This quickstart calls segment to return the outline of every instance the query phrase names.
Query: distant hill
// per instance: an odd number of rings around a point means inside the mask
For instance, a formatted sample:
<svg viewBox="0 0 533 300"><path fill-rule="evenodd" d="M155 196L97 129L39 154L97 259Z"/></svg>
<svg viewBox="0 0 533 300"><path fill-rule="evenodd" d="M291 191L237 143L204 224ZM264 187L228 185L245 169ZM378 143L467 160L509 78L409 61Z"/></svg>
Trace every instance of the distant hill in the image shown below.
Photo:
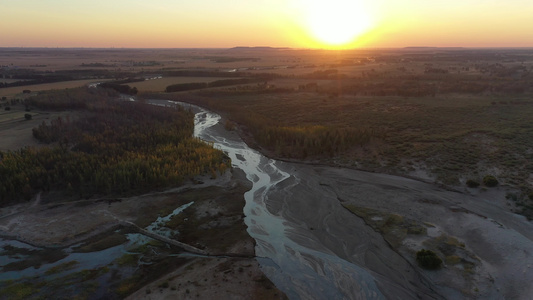
<svg viewBox="0 0 533 300"><path fill-rule="evenodd" d="M434 49L442 50L446 50L463 49L467 49L463 47L439 47L421 46L411 46L409 47L405 47L402 49L413 50L436 50Z"/></svg>
<svg viewBox="0 0 533 300"><path fill-rule="evenodd" d="M238 50L236 51L243 50L255 50L259 51L274 50L284 50L291 49L288 47L272 47L264 46L254 47L242 46L239 46L231 48L228 50Z"/></svg>

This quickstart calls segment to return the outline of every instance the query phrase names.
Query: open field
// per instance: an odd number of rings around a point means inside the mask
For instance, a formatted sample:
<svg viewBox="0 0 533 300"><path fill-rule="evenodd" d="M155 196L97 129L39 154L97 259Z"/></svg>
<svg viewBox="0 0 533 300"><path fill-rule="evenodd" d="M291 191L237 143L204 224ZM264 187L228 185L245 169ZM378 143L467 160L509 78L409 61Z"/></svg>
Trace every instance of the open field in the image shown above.
<svg viewBox="0 0 533 300"><path fill-rule="evenodd" d="M131 86L137 88L139 92L164 92L166 87L170 85L176 84L189 83L196 83L200 82L203 83L207 83L215 81L229 78L225 77L165 77L163 78L159 78L147 80L145 81L132 83Z"/></svg>
<svg viewBox="0 0 533 300"><path fill-rule="evenodd" d="M48 123L52 120L56 119L60 117L64 119L68 117L74 119L77 114L76 112L68 111L57 112L41 111L34 111L26 112L22 105L11 106L11 111L0 110L0 151L14 151L27 146L38 147L44 145L32 136L32 129L38 126L44 122ZM25 114L29 114L32 115L32 119L28 120L25 119Z"/></svg>
<svg viewBox="0 0 533 300"><path fill-rule="evenodd" d="M0 88L0 97L17 98L24 98L28 95L23 94L23 90L30 90L31 92L35 92L51 90L66 89L79 87L88 85L88 84L106 81L107 80L90 79L86 80L80 80L59 82L42 84L22 86L18 87Z"/></svg>

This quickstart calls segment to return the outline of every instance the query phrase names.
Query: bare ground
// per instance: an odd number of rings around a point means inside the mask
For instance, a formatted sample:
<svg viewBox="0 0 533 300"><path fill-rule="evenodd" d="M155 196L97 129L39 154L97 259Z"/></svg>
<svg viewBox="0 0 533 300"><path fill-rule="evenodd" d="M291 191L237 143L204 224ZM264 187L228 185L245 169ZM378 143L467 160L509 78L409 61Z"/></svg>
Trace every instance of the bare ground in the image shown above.
<svg viewBox="0 0 533 300"><path fill-rule="evenodd" d="M194 201L194 205L184 212L190 222L181 224L179 238L211 253L221 253L225 256L205 257L191 256L186 259L187 263L169 274L161 273L141 282L151 282L145 287L137 286L138 292L132 295L133 299L174 297L181 295L186 299L200 294L227 297L234 299L250 299L250 295L254 295L253 299L270 299L283 298L284 294L275 288L263 274L254 257L254 240L248 236L243 220L242 207L244 205L243 192L247 189L241 178L237 178L228 173L215 179L205 178L176 189L129 198L96 199L62 203L54 199L54 195L38 195L31 203L3 208L0 212L0 236L24 242L35 246L60 248L80 243L89 248L101 242L103 236L112 235L123 221L133 222L140 226L146 226L155 220L160 215L164 216L179 206ZM167 282L166 288L157 288L163 282Z"/></svg>
<svg viewBox="0 0 533 300"><path fill-rule="evenodd" d="M533 224L524 217L511 212L504 195L512 188L503 186L490 189L471 189L460 191L449 190L424 182L395 176L338 168L314 166L304 166L297 173L304 178L318 178L321 186L327 187L324 197L331 197L331 191L341 204L350 210L383 236L391 248L403 257L423 275L434 287L438 293L449 299L465 298L470 299L530 299L533 289L529 283L533 278ZM424 248L435 251L444 262L440 270L425 270L419 267L415 259L417 251ZM323 231L315 230L315 234L320 235ZM307 224L319 228L320 224Z"/></svg>

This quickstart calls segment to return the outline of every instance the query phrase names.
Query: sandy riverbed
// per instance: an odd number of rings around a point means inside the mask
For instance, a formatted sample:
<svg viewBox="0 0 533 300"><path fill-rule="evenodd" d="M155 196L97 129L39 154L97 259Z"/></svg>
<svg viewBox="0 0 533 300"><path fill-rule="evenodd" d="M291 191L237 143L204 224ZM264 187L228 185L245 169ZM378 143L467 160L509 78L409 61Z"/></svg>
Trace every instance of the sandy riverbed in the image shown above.
<svg viewBox="0 0 533 300"><path fill-rule="evenodd" d="M403 292L396 284L408 289L408 283L419 282L423 286L417 286L418 292L427 290L426 297L453 299L469 298L486 299L529 299L533 292L533 288L529 283L533 278L533 224L522 216L512 213L504 200L508 187L459 191L447 190L432 184L400 177L339 168L287 163L284 167L300 178L301 193L293 191L294 197L272 207L287 219L293 220L303 225L294 233L295 237L313 236L309 239L318 240L341 258L353 261L377 274L377 284L388 299ZM415 252L423 248L434 250L444 261L444 266L440 270L430 271L419 268L415 259ZM344 207L350 208L357 213L349 217L341 209L331 208L332 215L318 220L314 209L321 209L327 198L333 198ZM358 226L353 219L363 220L368 226L385 238L387 246L377 240L368 242L373 237L363 233L350 232L349 226ZM404 261L387 253L389 248L400 255ZM331 232L345 234L332 237ZM410 291L404 291L408 295L414 295Z"/></svg>

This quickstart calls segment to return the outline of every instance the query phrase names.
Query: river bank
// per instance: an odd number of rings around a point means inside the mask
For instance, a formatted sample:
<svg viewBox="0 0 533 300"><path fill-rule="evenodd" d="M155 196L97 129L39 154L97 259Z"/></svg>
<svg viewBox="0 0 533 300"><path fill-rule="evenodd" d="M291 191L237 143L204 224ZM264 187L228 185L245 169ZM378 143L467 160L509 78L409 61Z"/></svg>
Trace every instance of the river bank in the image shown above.
<svg viewBox="0 0 533 300"><path fill-rule="evenodd" d="M156 286L148 289L153 297L159 291L173 293L189 291L192 297L206 292L227 295L226 281L239 283L245 291L257 294L259 298L266 295L284 296L263 275L254 258L254 241L247 235L243 220L242 209L244 202L242 195L248 188L242 174L236 171L217 178L205 177L177 189L123 199L88 200L71 203L54 203L44 195L40 202L24 207L3 209L0 218L0 233L3 237L0 250L2 273L0 283L1 293L10 299L22 299L55 296L105 297L109 299L119 299L137 290L143 296L149 296L144 286L153 282ZM132 232L121 224L131 222L161 235L172 236L179 233L179 240L204 250L214 256L189 255L182 250ZM196 274L209 274L210 289L193 286L181 289ZM236 271L232 274L227 273L228 268Z"/></svg>

